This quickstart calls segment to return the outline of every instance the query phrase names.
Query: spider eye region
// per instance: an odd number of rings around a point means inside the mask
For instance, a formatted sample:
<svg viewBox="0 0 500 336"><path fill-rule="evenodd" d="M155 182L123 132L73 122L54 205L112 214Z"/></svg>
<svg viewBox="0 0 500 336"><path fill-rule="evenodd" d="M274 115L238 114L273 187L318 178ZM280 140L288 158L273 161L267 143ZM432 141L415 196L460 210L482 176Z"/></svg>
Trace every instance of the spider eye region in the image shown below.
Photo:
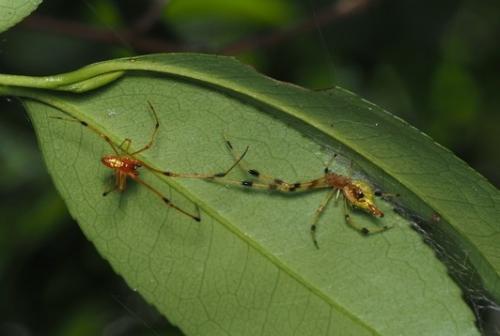
<svg viewBox="0 0 500 336"><path fill-rule="evenodd" d="M360 200L365 196L362 190L361 189L357 189L355 192L356 196L357 199Z"/></svg>

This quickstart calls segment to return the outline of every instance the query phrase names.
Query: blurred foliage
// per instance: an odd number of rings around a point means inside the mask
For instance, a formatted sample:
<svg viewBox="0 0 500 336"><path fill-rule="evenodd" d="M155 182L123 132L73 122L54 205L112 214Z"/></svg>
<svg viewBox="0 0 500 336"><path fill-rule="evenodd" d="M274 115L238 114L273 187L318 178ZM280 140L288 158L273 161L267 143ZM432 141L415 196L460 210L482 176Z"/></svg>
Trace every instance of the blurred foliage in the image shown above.
<svg viewBox="0 0 500 336"><path fill-rule="evenodd" d="M53 0L44 2L36 12L34 18L47 17L99 29L88 36L83 36L81 27L71 34L66 26L38 29L25 22L0 35L0 72L35 75L60 73L97 61L125 55L141 54L151 51L132 48L134 35L123 33L136 27L150 7L163 3L165 7L137 37L146 37L178 46L178 50L204 50L212 52L231 52L230 44L247 41L246 48L234 51L234 55L272 77L316 89L324 89L337 84L355 92L405 119L457 154L496 185L500 184L500 158L498 154L500 115L498 108L500 104L498 67L500 58L500 2L492 0L430 1L407 0L403 1L367 0L362 8L333 18L311 30L301 29L282 41L261 45L253 37L268 36L306 20L312 22L326 12L333 2L320 0L173 0L169 1L95 0L74 1ZM2 165L0 188L2 224L0 230L0 335L180 335L173 327L124 283L97 254L68 215L44 168L30 123L17 100L1 98L0 106L0 161ZM111 31L118 43L98 39L99 31Z"/></svg>

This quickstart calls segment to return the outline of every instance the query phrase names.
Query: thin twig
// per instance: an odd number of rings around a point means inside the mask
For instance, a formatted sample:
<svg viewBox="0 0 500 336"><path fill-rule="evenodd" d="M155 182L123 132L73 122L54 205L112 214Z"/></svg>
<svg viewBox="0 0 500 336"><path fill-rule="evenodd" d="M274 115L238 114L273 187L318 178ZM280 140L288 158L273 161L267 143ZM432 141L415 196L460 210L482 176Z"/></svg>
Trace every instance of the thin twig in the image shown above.
<svg viewBox="0 0 500 336"><path fill-rule="evenodd" d="M190 47L168 42L163 40L136 34L128 30L112 30L95 27L72 21L65 21L34 14L25 19L20 25L21 27L38 31L46 31L63 35L70 36L97 42L114 45L123 46L123 39L135 49L144 52L184 51L190 49Z"/></svg>
<svg viewBox="0 0 500 336"><path fill-rule="evenodd" d="M331 23L338 19L357 13L363 10L371 4L372 0L342 0L326 7L318 12L318 14L284 30L275 31L271 33L238 41L223 48L222 53L232 55L259 48L274 46L292 38L297 35Z"/></svg>
<svg viewBox="0 0 500 336"><path fill-rule="evenodd" d="M169 0L153 0L149 7L137 21L133 24L131 29L135 34L140 35L145 33L161 18L163 11L167 4L168 4Z"/></svg>
<svg viewBox="0 0 500 336"><path fill-rule="evenodd" d="M160 52L189 51L208 51L203 48L169 42L164 40L143 35L158 19L163 7L167 4L168 0L156 0L141 18L135 23L131 29L122 29L114 30L96 27L72 21L66 21L35 14L28 17L21 23L20 27L38 31L45 31L107 44L122 46L126 43L136 50L149 53ZM338 19L360 12L373 2L371 0L342 0L319 11L319 14L286 29L255 37L246 38L231 44L217 51L222 54L235 55L259 48L274 46L292 38L297 35L331 23Z"/></svg>

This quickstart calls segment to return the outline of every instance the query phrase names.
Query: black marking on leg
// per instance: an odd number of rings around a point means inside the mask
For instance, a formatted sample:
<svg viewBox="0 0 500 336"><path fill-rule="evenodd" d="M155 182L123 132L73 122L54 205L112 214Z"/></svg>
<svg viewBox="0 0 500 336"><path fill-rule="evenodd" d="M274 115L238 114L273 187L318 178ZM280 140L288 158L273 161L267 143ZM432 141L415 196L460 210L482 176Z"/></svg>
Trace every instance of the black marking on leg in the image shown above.
<svg viewBox="0 0 500 336"><path fill-rule="evenodd" d="M162 199L166 204L170 204L170 200L165 197L162 197Z"/></svg>
<svg viewBox="0 0 500 336"><path fill-rule="evenodd" d="M194 220L198 222L202 221L201 220L201 218L196 216L197 217L193 217Z"/></svg>
<svg viewBox="0 0 500 336"><path fill-rule="evenodd" d="M214 177L225 177L226 175L226 173L222 172L224 173L220 173L214 174Z"/></svg>
<svg viewBox="0 0 500 336"><path fill-rule="evenodd" d="M284 181L280 179L274 179L274 183L277 183L275 184L280 185L284 183Z"/></svg>
<svg viewBox="0 0 500 336"><path fill-rule="evenodd" d="M166 171L162 173L164 174L163 175L167 176L171 176L174 175L170 172Z"/></svg>
<svg viewBox="0 0 500 336"><path fill-rule="evenodd" d="M363 235L367 235L371 232L365 227L364 226L361 230L361 232Z"/></svg>
<svg viewBox="0 0 500 336"><path fill-rule="evenodd" d="M378 197L382 196L383 193L379 190L376 190L374 193L374 195Z"/></svg>
<svg viewBox="0 0 500 336"><path fill-rule="evenodd" d="M226 140L226 144L232 151L233 147L230 141Z"/></svg>
<svg viewBox="0 0 500 336"><path fill-rule="evenodd" d="M291 186L293 187L290 187L289 191L291 192L296 191L296 189L300 188L301 184L302 183L296 182L298 183L295 183Z"/></svg>
<svg viewBox="0 0 500 336"><path fill-rule="evenodd" d="M88 123L84 121L80 121L81 124L86 127L88 126Z"/></svg>
<svg viewBox="0 0 500 336"><path fill-rule="evenodd" d="M317 249L319 249L319 245L316 238L316 224L312 224L310 227L311 239L312 237L313 243Z"/></svg>
<svg viewBox="0 0 500 336"><path fill-rule="evenodd" d="M258 170L251 169L247 171L249 172L248 173L251 175L258 177L260 176L260 172L256 171Z"/></svg>
<svg viewBox="0 0 500 336"><path fill-rule="evenodd" d="M327 167L324 168L324 173L327 174L329 173L329 168Z"/></svg>
<svg viewBox="0 0 500 336"><path fill-rule="evenodd" d="M108 195L110 193L108 192L103 192L102 195L104 197Z"/></svg>
<svg viewBox="0 0 500 336"><path fill-rule="evenodd" d="M248 187L252 187L253 185L253 181L245 180L241 182L242 185Z"/></svg>

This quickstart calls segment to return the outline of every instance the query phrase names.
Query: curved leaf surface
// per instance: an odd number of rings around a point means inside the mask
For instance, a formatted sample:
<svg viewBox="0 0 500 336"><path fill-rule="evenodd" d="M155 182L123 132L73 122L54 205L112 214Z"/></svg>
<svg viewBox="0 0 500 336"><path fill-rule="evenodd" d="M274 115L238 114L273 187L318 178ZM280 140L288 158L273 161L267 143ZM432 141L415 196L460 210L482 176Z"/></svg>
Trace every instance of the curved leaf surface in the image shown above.
<svg viewBox="0 0 500 336"><path fill-rule="evenodd" d="M475 334L473 316L462 300L460 291L448 276L445 267L434 257L434 253L411 228L408 221L391 211L392 204L378 202L387 215L381 221L396 228L382 234L365 238L344 225L341 203L330 206L319 223L320 251L313 248L308 231L308 223L326 191L288 195L241 189L198 180L175 179L143 173L144 178L163 192L176 204L192 212L197 204L202 211L202 222L197 223L164 206L151 192L133 184L123 195L100 196L109 185L108 174L98 159L111 150L102 139L78 124L47 118L60 112L72 115L96 126L118 143L127 137L132 138L134 149L146 143L153 123L146 102L150 100L159 113L161 124L157 143L141 157L154 166L181 172L219 172L233 162L224 147L223 136L229 137L240 151L249 144L248 161L261 170L291 181L318 177L334 152L340 152L345 159L335 161L335 168L344 173L362 176L385 189L401 193L399 208L425 219L438 212L440 220L433 222L469 250L472 262L489 261L474 265L493 294L498 282L498 262L491 258L496 247L491 242L474 240L480 230L499 230L492 218L498 211L498 191L452 155L412 128L376 107L340 89L327 93L314 92L266 78L228 58L183 54L160 55L106 62L88 67L53 81L43 78L32 81L32 86L67 89L72 85L122 71L137 69L102 89L77 95L12 87L18 79L0 77L0 81L11 86L0 87L0 91L25 97L50 171L73 216L77 219L85 233L120 274L188 334L321 334ZM473 206L490 205L490 210L478 212L475 230L468 230L470 223L456 216L456 212L465 213L464 207L445 207L455 202L468 202ZM354 210L354 221L377 226L377 220ZM29 86L29 79L23 78L17 86ZM471 187L483 189L481 193L470 194ZM449 197L463 193L468 198ZM432 182L438 172L441 180Z"/></svg>
<svg viewBox="0 0 500 336"><path fill-rule="evenodd" d="M27 16L36 9L43 0L0 0L0 33L8 29L16 24Z"/></svg>

